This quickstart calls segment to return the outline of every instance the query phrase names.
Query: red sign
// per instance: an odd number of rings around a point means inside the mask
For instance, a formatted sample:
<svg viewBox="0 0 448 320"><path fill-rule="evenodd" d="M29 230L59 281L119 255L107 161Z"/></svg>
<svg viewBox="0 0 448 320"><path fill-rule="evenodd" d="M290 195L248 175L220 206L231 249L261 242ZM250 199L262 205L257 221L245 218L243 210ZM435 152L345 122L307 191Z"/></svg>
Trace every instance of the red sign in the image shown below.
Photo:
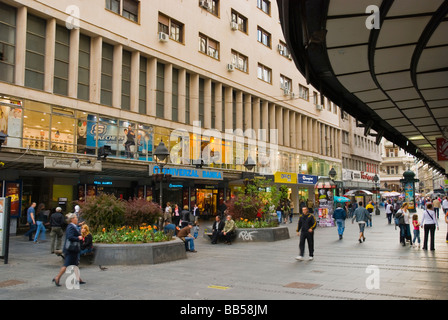
<svg viewBox="0 0 448 320"><path fill-rule="evenodd" d="M448 140L443 138L438 138L436 139L437 147L437 155L438 161L448 161Z"/></svg>

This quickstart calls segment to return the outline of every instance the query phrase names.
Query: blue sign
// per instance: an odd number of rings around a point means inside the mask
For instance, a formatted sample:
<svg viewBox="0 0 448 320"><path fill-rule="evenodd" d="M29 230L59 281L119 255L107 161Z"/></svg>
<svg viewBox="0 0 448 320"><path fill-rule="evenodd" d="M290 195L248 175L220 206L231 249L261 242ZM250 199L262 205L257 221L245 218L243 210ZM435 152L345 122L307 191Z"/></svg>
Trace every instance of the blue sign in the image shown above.
<svg viewBox="0 0 448 320"><path fill-rule="evenodd" d="M192 167L163 167L163 173L172 175L173 178L192 178L196 179L217 180L223 180L223 172L215 170L200 169ZM160 173L160 167L157 165L149 165L149 176Z"/></svg>
<svg viewBox="0 0 448 320"><path fill-rule="evenodd" d="M298 184L303 184L314 185L317 183L318 177L313 175L298 174Z"/></svg>

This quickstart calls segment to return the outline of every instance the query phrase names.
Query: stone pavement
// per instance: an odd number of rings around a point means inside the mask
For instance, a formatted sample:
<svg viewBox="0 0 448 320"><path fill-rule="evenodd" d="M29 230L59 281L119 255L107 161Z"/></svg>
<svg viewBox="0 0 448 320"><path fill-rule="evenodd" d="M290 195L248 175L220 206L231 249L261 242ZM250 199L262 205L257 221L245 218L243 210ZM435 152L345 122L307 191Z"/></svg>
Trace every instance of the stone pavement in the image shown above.
<svg viewBox="0 0 448 320"><path fill-rule="evenodd" d="M20 236L11 237L9 261L6 265L0 259L0 300L178 300L182 301L229 300L362 300L405 300L448 299L448 245L445 241L447 226L442 216L439 221L441 230L436 231L436 251L400 246L398 232L393 225L388 225L383 210L380 216L373 216L373 227L366 229L366 242L359 244L358 239L358 226L347 220L344 239L339 241L336 228L317 228L315 235L315 259L311 261L295 261L298 251L298 238L296 234L297 215L291 224L287 224L290 232L290 239L269 243L239 243L210 245L206 238L200 237L195 241L197 253L187 253L187 259L156 265L120 266L106 266L107 270L103 271L96 265L80 264L81 278L88 283L77 289L69 289L64 285L68 275L62 278L61 287L55 287L51 280L58 272L62 264L62 259L49 253L49 235L47 231L47 241L35 244ZM205 221L200 226L202 232L212 221ZM423 231L420 236L423 242Z"/></svg>

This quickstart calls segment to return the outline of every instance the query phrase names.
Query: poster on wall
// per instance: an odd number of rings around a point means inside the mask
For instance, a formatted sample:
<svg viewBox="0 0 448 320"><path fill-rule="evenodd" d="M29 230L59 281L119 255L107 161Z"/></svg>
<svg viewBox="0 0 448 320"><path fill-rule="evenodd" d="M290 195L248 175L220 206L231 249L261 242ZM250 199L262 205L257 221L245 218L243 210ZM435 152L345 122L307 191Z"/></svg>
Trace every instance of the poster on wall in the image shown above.
<svg viewBox="0 0 448 320"><path fill-rule="evenodd" d="M405 202L409 203L408 204L408 209L411 210L415 209L414 197L414 193L413 182L407 182L404 187L405 193Z"/></svg>
<svg viewBox="0 0 448 320"><path fill-rule="evenodd" d="M22 185L23 184L19 181L15 182L5 182L5 192L4 196L6 197L10 197L11 199L11 208L10 206L11 217L17 218L20 217L21 207Z"/></svg>

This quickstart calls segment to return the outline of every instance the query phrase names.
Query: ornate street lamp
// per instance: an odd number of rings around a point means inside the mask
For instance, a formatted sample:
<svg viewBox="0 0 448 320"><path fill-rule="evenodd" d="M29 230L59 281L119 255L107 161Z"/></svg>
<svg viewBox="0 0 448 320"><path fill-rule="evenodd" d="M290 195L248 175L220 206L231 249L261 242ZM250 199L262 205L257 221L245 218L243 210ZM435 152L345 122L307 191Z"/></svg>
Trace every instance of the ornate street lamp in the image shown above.
<svg viewBox="0 0 448 320"><path fill-rule="evenodd" d="M379 215L380 213L378 205L379 201L379 189L380 191L379 184L379 178L376 173L375 176L373 178L374 185L377 192L376 195L375 211L375 215Z"/></svg>
<svg viewBox="0 0 448 320"><path fill-rule="evenodd" d="M162 186L164 174L163 173L163 167L168 163L169 155L170 154L162 140L157 147L154 152L155 161L156 163L160 168L160 173L157 178L160 182L160 206L162 209L163 203L162 201L163 197L163 191Z"/></svg>

